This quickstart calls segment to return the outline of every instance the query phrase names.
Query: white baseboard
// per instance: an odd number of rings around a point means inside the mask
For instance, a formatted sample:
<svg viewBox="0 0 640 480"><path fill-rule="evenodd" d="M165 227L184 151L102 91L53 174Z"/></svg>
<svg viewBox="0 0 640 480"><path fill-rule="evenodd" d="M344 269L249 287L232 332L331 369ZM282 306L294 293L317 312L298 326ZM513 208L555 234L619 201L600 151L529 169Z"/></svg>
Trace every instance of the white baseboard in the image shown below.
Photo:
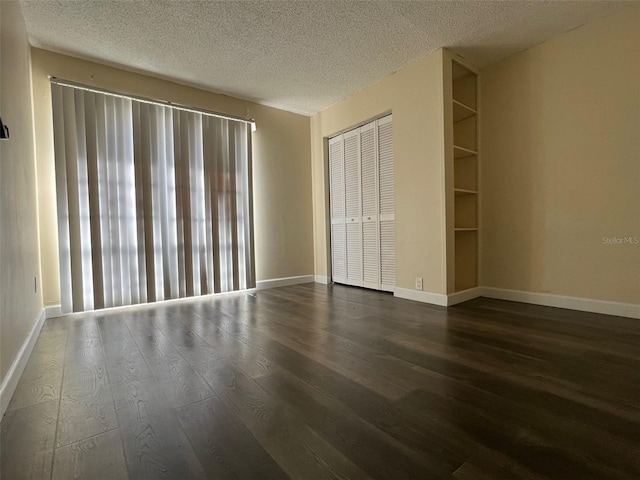
<svg viewBox="0 0 640 480"><path fill-rule="evenodd" d="M447 306L451 306L482 296L484 291L483 287L475 287L462 291L447 295Z"/></svg>
<svg viewBox="0 0 640 480"><path fill-rule="evenodd" d="M607 301L577 297L564 296L546 293L531 292L485 287L484 286L482 296L491 298L554 307L596 313L640 319L640 304L633 304Z"/></svg>
<svg viewBox="0 0 640 480"><path fill-rule="evenodd" d="M632 304L558 295L546 293L520 291L487 287L478 287L448 295L439 294L396 287L394 294L396 297L442 306L451 306L482 296L491 298L560 308L640 319L640 304Z"/></svg>
<svg viewBox="0 0 640 480"><path fill-rule="evenodd" d="M46 317L44 308L42 309L35 322L32 328L13 361L13 362L0 386L0 419L3 417L13 395L32 352Z"/></svg>
<svg viewBox="0 0 640 480"><path fill-rule="evenodd" d="M314 275L304 275L302 276L286 277L282 278L263 280L256 282L256 287L258 290L288 286L301 284L308 283L312 283L316 280Z"/></svg>
<svg viewBox="0 0 640 480"><path fill-rule="evenodd" d="M399 298L442 306L447 306L448 302L447 295L409 289L396 287L393 295Z"/></svg>
<svg viewBox="0 0 640 480"><path fill-rule="evenodd" d="M62 311L60 303L55 305L51 305L45 306L46 317L47 319L52 318L56 318L65 315Z"/></svg>
<svg viewBox="0 0 640 480"><path fill-rule="evenodd" d="M314 279L316 283L327 284L331 283L330 282L329 276L315 275Z"/></svg>

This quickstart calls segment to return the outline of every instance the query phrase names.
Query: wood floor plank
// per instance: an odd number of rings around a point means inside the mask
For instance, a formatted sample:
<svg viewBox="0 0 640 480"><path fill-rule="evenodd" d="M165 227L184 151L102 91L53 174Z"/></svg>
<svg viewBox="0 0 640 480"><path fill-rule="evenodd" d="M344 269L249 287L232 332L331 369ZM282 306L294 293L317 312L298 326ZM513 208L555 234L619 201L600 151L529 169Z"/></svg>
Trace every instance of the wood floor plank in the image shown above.
<svg viewBox="0 0 640 480"><path fill-rule="evenodd" d="M67 343L68 333L67 329L57 329L53 330L48 330L41 332L36 343L35 344L32 353L36 353L52 355L59 355L65 353L65 347Z"/></svg>
<svg viewBox="0 0 640 480"><path fill-rule="evenodd" d="M455 312L464 314L467 321L475 319L490 319L489 329L496 332L514 332L518 335L532 340L550 343L568 348L598 351L637 359L637 343L630 342L623 340L610 329L606 328L602 331L590 332L588 326L558 326L556 310L563 310L537 306L538 310L534 315L528 314L526 308L512 302L503 302L499 308L490 307L491 303L489 299L483 299L483 303L470 302L464 306L456 306ZM607 342L600 342L601 335L603 331L607 332ZM601 315L601 324L607 324L604 320Z"/></svg>
<svg viewBox="0 0 640 480"><path fill-rule="evenodd" d="M200 308L194 309L188 314L179 316L180 321L190 330L207 342L217 353L221 357L227 357L237 354L239 349L241 349L243 345L236 336L217 326L207 315L211 313L209 309L204 306L200 306Z"/></svg>
<svg viewBox="0 0 640 480"><path fill-rule="evenodd" d="M291 334L293 330L289 331L281 326L271 324L267 326L255 326L251 328L244 328L238 335L243 342L259 351L268 358L269 354L264 349L264 345L274 340L287 346L312 359L326 366L342 373L355 381L372 390L391 399L398 399L410 392L412 388L401 378L395 378L381 371L370 361L354 355L345 345L338 348L336 343L329 346L315 344L313 337L303 338ZM323 338L326 334L319 332L318 337ZM279 315L276 310L272 310L272 315Z"/></svg>
<svg viewBox="0 0 640 480"><path fill-rule="evenodd" d="M175 347L191 366L197 365L225 357L225 353L217 350L210 345L180 321L180 317L176 314L167 313L162 315L154 315L153 320L156 327L172 342Z"/></svg>
<svg viewBox="0 0 640 480"><path fill-rule="evenodd" d="M113 387L143 380L152 376L152 372L138 348L123 318L115 316L106 316L97 320L100 331L110 384Z"/></svg>
<svg viewBox="0 0 640 480"><path fill-rule="evenodd" d="M455 377L456 379L485 389L492 388L495 393L505 395L516 396L526 402L535 401L539 396L563 398L574 403L620 417L632 422L638 422L640 418L640 410L630 397L620 396L614 400L593 391L594 387L590 385L587 389L573 388L542 375L524 374L518 371L517 365L507 364L503 368L483 362L470 362L461 356L454 358L449 355L442 355L440 347L432 347L427 340L421 341L419 337L401 337L395 336L391 340L402 348L396 348L396 355L428 370Z"/></svg>
<svg viewBox="0 0 640 480"><path fill-rule="evenodd" d="M9 412L3 417L0 432L0 478L8 480L34 480L47 479L51 476L58 406L58 400L54 400L32 405Z"/></svg>
<svg viewBox="0 0 640 480"><path fill-rule="evenodd" d="M207 477L165 396L154 377L113 388L119 427L122 439L130 477L137 480L152 479L199 479Z"/></svg>
<svg viewBox="0 0 640 480"><path fill-rule="evenodd" d="M91 367L104 365L105 361L103 347L101 340L98 337L89 339L69 341L67 345L67 349L65 361L65 365L72 368Z"/></svg>
<svg viewBox="0 0 640 480"><path fill-rule="evenodd" d="M117 424L114 407L98 325L93 315L86 318L75 318L69 321L67 332L68 336L59 416L56 443L56 447L67 445L116 428Z"/></svg>
<svg viewBox="0 0 640 480"><path fill-rule="evenodd" d="M99 330L101 341L105 344L109 343L129 340L130 336L130 333L126 325L126 320L132 315L136 315L135 311L130 313L122 312L108 312L96 315L96 321Z"/></svg>
<svg viewBox="0 0 640 480"><path fill-rule="evenodd" d="M237 353L229 357L232 362L236 366L250 377L254 379L258 377L270 374L280 369L278 365L266 356L255 350L250 348L240 348Z"/></svg>
<svg viewBox="0 0 640 480"><path fill-rule="evenodd" d="M403 336L397 333L389 335L386 339L371 331L352 326L347 329L340 329L339 334L344 335L363 346L368 354L375 354L369 347L385 353L387 360L395 358L420 368L396 370L400 374L415 381L418 388L423 382L430 382L435 378L423 369L434 371L442 374L460 372L457 378L481 388L491 388L496 391L510 387L509 397L561 416L570 412L582 421L595 423L617 435L626 436L635 441L640 441L640 430L634 431L628 428L628 419L640 420L640 416L630 411L627 419L619 417L620 409L612 414L612 404L608 402L595 403L593 397L589 397L591 403L583 404L576 401L580 394L581 388L572 388L568 383L555 381L547 367L539 362L530 364L528 359L486 350L476 344L477 351L482 352L482 356L475 355L469 356L466 352L473 347L465 344L452 352L450 345L443 348L429 338ZM514 381L505 378L502 365L510 365L509 377L518 372L523 381ZM618 398L640 398L639 394L626 389L618 390ZM588 379L601 387L608 383L594 381L596 377L587 372L582 376L582 380ZM576 393L569 398L561 396L571 392ZM538 383L545 383L541 387L535 388ZM527 365L527 369L522 368L523 363ZM492 353L494 358L487 359ZM589 369L587 364L581 367ZM552 391L550 386L557 386ZM442 383L436 378L438 384ZM604 410L596 407L601 406Z"/></svg>
<svg viewBox="0 0 640 480"><path fill-rule="evenodd" d="M545 476L538 472L534 472L524 467L508 457L488 448L484 448L454 472L453 477L457 480L488 480L503 479L522 480L549 480L549 477Z"/></svg>
<svg viewBox="0 0 640 480"><path fill-rule="evenodd" d="M233 331L238 325L238 313L241 306L247 299L238 297L236 298L226 298L224 302L214 301L197 302L189 306L190 310L196 315L199 320L204 320L204 323L196 322L192 331L199 329L198 334L203 333L211 329L215 330L217 329L228 332ZM247 312L243 310L243 316ZM192 326L186 325L190 328Z"/></svg>
<svg viewBox="0 0 640 480"><path fill-rule="evenodd" d="M198 366L197 369L227 406L247 427L286 473L293 479L370 478L364 472L332 446L318 436L306 423L266 392L254 381L230 363L217 362Z"/></svg>
<svg viewBox="0 0 640 480"><path fill-rule="evenodd" d="M364 470L373 478L385 479L408 478L423 478L442 479L449 478L451 473L460 465L453 466L440 461L438 456L434 455L429 458L412 450L392 437L377 429L320 392L312 390L308 385L285 372L277 372L259 378L257 382L276 398L295 408L314 430L318 432L323 438Z"/></svg>
<svg viewBox="0 0 640 480"><path fill-rule="evenodd" d="M66 324L66 328L68 337L70 342L81 342L85 340L98 340L101 338L97 319L105 317L102 315L98 316L92 312L90 313L73 317L69 317Z"/></svg>
<svg viewBox="0 0 640 480"><path fill-rule="evenodd" d="M436 461L452 470L466 460L478 449L479 445L454 425L440 418L434 418L419 411L393 401L368 389L344 376L276 342L268 344L270 357L287 371L328 397L332 398L349 408L353 413L425 457L434 457Z"/></svg>
<svg viewBox="0 0 640 480"><path fill-rule="evenodd" d="M116 428L117 423L111 389L107 379L106 368L104 364L98 364L91 366L71 366L66 367L59 413L56 446L58 447L70 444Z"/></svg>
<svg viewBox="0 0 640 480"><path fill-rule="evenodd" d="M464 430L485 446L508 456L533 471L556 478L575 479L585 478L612 479L629 478L625 472L636 474L640 471L637 450L634 446L618 438L604 435L595 431L590 436L581 425L560 420L556 417L544 415L531 409L522 408L505 398L487 394L481 390L460 388L444 392L420 390L402 400L415 408L438 415L453 413L453 420Z"/></svg>
<svg viewBox="0 0 640 480"><path fill-rule="evenodd" d="M246 427L216 396L181 408L177 409L178 418L188 436L201 463L210 478L223 479L241 479L252 480L257 478L266 479L285 479L289 478Z"/></svg>
<svg viewBox="0 0 640 480"><path fill-rule="evenodd" d="M165 394L170 405L176 407L196 402L210 397L214 394L211 389L189 364L170 341L158 330L149 318L133 318L127 322L133 337L141 352L153 372Z"/></svg>
<svg viewBox="0 0 640 480"><path fill-rule="evenodd" d="M60 395L63 375L64 360L64 347L61 353L45 353L33 352L17 386L14 394L8 407L9 411L37 404L59 399Z"/></svg>
<svg viewBox="0 0 640 480"><path fill-rule="evenodd" d="M61 317L47 318L43 324L41 331L41 335L42 334L49 331L58 330L67 330L71 316L61 316Z"/></svg>
<svg viewBox="0 0 640 480"><path fill-rule="evenodd" d="M104 364L104 359L103 348L98 324L95 318L92 316L87 318L81 318L70 321L67 331L68 338L65 365L68 367L89 367Z"/></svg>
<svg viewBox="0 0 640 480"><path fill-rule="evenodd" d="M118 430L111 431L56 449L53 468L52 480L125 480L129 478L123 453L121 441Z"/></svg>

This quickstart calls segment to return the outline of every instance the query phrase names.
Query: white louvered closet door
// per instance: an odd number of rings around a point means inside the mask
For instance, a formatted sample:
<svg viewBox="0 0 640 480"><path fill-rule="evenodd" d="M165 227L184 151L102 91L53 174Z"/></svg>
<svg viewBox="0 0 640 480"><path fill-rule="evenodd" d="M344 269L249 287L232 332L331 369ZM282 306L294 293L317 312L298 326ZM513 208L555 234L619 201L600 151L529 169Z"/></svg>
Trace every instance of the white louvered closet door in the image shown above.
<svg viewBox="0 0 640 480"><path fill-rule="evenodd" d="M380 289L386 291L394 291L396 278L395 220L394 183L393 137L392 126L392 115L377 120L378 126L378 136L377 140L379 165L378 171L379 179L379 206L380 252Z"/></svg>
<svg viewBox="0 0 640 480"><path fill-rule="evenodd" d="M363 287L380 289L380 249L378 203L378 182L377 135L376 122L374 121L360 128L361 173L362 229L363 273Z"/></svg>
<svg viewBox="0 0 640 480"><path fill-rule="evenodd" d="M346 234L347 284L358 286L363 286L362 234L361 191L360 135L358 129L343 134L344 143L345 199L345 217Z"/></svg>
<svg viewBox="0 0 640 480"><path fill-rule="evenodd" d="M330 186L331 226L331 245L332 275L333 281L340 283L345 283L347 276L346 243L345 214L344 163L343 138L341 136L330 139L329 144Z"/></svg>
<svg viewBox="0 0 640 480"><path fill-rule="evenodd" d="M393 292L395 286L395 228L394 205L394 173L392 127L392 117L390 115L333 138L329 142L332 270L334 282Z"/></svg>

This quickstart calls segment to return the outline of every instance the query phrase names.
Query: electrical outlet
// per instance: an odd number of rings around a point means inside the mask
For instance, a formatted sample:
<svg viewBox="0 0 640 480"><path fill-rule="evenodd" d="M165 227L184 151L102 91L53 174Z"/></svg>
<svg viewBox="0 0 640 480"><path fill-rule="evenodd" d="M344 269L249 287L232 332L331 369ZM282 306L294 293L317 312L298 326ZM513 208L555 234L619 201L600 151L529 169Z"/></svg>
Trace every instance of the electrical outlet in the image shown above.
<svg viewBox="0 0 640 480"><path fill-rule="evenodd" d="M416 277L415 280L415 289L421 291L423 290L423 281L422 277Z"/></svg>

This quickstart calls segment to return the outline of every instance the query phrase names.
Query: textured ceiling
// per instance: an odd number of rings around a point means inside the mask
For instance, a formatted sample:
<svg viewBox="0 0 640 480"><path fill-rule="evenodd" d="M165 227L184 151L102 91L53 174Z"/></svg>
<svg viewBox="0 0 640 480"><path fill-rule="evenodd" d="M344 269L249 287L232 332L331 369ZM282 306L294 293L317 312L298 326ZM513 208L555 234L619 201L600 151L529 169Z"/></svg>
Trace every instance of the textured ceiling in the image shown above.
<svg viewBox="0 0 640 480"><path fill-rule="evenodd" d="M629 2L603 1L442 1L438 2L380 1L230 1L226 2L168 1L30 1L21 2L31 43L35 46L134 70L304 114L314 113L374 83L440 47L449 47L480 68L583 24L627 6Z"/></svg>

